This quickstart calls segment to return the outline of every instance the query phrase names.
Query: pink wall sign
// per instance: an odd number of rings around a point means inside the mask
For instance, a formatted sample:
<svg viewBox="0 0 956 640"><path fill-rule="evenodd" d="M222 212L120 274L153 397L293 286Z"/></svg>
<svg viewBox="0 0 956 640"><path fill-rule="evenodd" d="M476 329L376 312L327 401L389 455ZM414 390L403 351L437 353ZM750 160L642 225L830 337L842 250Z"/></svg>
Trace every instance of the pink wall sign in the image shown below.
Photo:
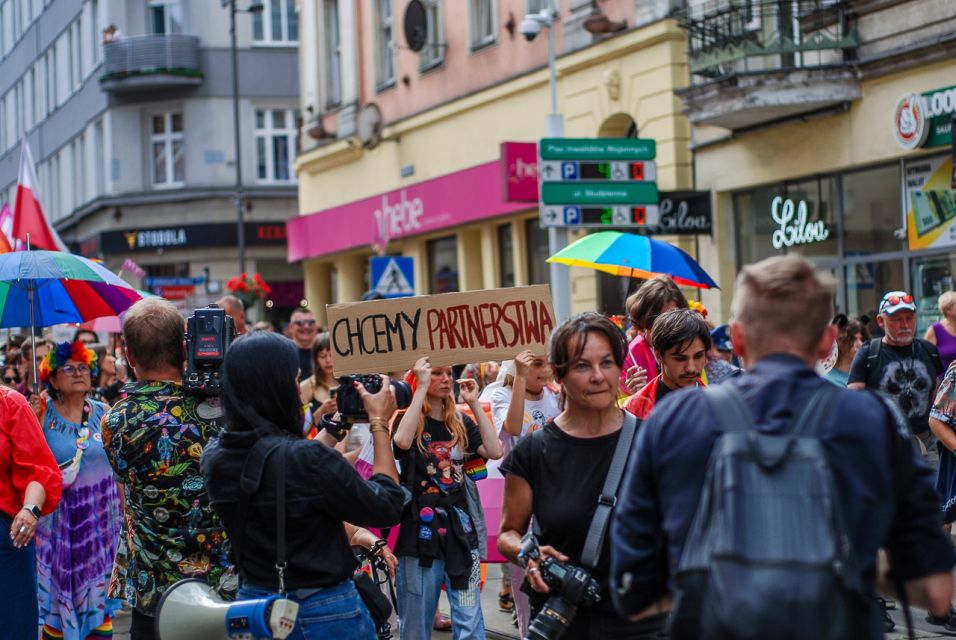
<svg viewBox="0 0 956 640"><path fill-rule="evenodd" d="M292 262L326 255L358 247L383 244L383 240L402 238L451 228L464 224L529 209L527 204L508 202L503 198L499 160L330 209L294 218L288 222L288 261Z"/></svg>
<svg viewBox="0 0 956 640"><path fill-rule="evenodd" d="M505 199L510 202L539 202L538 185L538 173L537 144L524 142L503 142L500 146L500 161Z"/></svg>

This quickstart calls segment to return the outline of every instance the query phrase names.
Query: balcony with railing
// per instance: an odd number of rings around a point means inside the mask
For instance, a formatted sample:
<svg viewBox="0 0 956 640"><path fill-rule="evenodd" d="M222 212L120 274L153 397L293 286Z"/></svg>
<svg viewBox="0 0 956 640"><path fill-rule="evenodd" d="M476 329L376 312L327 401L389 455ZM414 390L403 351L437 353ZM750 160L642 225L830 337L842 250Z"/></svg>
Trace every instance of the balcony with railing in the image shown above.
<svg viewBox="0 0 956 640"><path fill-rule="evenodd" d="M100 83L103 90L113 93L125 93L164 88L198 86L203 82L204 76L200 68L199 37L176 34L164 35L149 35L129 37L103 45L104 63Z"/></svg>
<svg viewBox="0 0 956 640"><path fill-rule="evenodd" d="M851 66L860 38L850 16L848 0L692 0L680 19L688 35L688 62L691 79L690 87L679 92L692 122L719 126L735 130L822 110L860 98L859 83Z"/></svg>

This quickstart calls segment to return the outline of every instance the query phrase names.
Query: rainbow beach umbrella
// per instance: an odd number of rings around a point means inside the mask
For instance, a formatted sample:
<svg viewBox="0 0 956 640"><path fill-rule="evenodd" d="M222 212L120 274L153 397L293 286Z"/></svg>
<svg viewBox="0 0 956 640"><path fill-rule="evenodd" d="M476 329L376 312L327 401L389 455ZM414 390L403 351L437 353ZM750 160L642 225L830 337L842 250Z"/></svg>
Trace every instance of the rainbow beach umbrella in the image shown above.
<svg viewBox="0 0 956 640"><path fill-rule="evenodd" d="M549 258L548 262L595 269L614 275L648 279L661 275L671 276L678 285L708 289L719 288L715 281L685 252L671 244L644 236L613 231L603 231L583 237Z"/></svg>
<svg viewBox="0 0 956 640"><path fill-rule="evenodd" d="M0 255L0 327L31 327L31 336L35 336L34 328L66 323L80 323L100 317L119 315L142 297L130 285L104 267L80 256L61 252L36 250L13 252Z"/></svg>

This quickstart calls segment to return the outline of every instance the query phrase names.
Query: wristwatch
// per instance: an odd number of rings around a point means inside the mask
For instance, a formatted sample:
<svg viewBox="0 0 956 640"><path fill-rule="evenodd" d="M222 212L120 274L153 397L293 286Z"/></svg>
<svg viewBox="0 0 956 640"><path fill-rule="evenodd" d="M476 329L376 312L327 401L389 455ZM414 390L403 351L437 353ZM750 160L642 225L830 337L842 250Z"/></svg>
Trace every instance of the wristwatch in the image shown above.
<svg viewBox="0 0 956 640"><path fill-rule="evenodd" d="M22 509L30 512L35 518L35 519L39 520L41 513L41 509L37 505L33 504L25 504Z"/></svg>

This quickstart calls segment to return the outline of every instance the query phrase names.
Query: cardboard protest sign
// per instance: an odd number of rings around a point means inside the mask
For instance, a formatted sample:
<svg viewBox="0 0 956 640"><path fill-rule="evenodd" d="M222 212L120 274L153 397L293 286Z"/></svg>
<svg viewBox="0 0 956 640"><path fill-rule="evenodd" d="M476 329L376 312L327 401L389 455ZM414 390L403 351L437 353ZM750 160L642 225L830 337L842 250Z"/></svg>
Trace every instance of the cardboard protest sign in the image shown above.
<svg viewBox="0 0 956 640"><path fill-rule="evenodd" d="M527 286L331 305L327 307L334 372L336 376L358 373L380 373L411 368L417 359L427 355L434 367L512 358L526 348L542 355L555 324L549 285Z"/></svg>

